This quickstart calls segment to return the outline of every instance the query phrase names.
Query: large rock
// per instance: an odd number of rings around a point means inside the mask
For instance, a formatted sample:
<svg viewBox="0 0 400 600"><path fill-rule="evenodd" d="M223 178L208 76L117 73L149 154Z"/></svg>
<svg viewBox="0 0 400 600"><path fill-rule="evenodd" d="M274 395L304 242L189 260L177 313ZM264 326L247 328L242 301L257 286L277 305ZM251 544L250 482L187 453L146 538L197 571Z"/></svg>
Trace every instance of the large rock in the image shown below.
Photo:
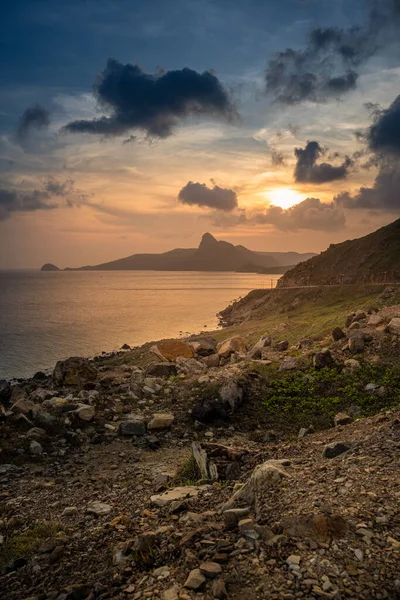
<svg viewBox="0 0 400 600"><path fill-rule="evenodd" d="M286 351L289 347L289 342L286 340L282 341L279 341L272 347L276 350L280 352L282 352Z"/></svg>
<svg viewBox="0 0 400 600"><path fill-rule="evenodd" d="M155 413L152 417L148 423L147 427L149 431L160 431L168 429L171 427L174 420L174 415L171 413Z"/></svg>
<svg viewBox="0 0 400 600"><path fill-rule="evenodd" d="M241 352L245 350L245 345L244 341L241 336L234 336L223 341L218 344L217 349L218 355L223 358L229 358L233 353Z"/></svg>
<svg viewBox="0 0 400 600"><path fill-rule="evenodd" d="M87 382L96 381L98 374L97 370L87 359L79 357L72 357L62 361L57 362L53 372L53 379L57 385L70 385L79 386Z"/></svg>
<svg viewBox="0 0 400 600"><path fill-rule="evenodd" d="M79 404L76 410L74 411L77 416L81 421L88 422L92 421L95 415L95 410L93 406L84 404Z"/></svg>
<svg viewBox="0 0 400 600"><path fill-rule="evenodd" d="M341 412L337 414L336 414L334 418L335 427L336 426L346 425L352 423L353 420L351 416L350 416L345 413Z"/></svg>
<svg viewBox="0 0 400 600"><path fill-rule="evenodd" d="M258 495L266 495L270 489L276 487L285 479L290 476L282 467L279 461L268 461L257 466L244 486L235 493L222 508L223 511L233 508L237 503L253 505Z"/></svg>
<svg viewBox="0 0 400 600"><path fill-rule="evenodd" d="M206 370L206 365L202 362L193 358L187 359L178 357L176 362L179 373L183 373L187 375L199 374Z"/></svg>
<svg viewBox="0 0 400 600"><path fill-rule="evenodd" d="M338 341L344 338L345 338L345 334L341 328L339 327L335 327L331 333L333 341Z"/></svg>
<svg viewBox="0 0 400 600"><path fill-rule="evenodd" d="M201 569L195 569L190 572L190 573L184 585L187 589L196 590L202 586L206 580L205 576L204 576L200 570Z"/></svg>
<svg viewBox="0 0 400 600"><path fill-rule="evenodd" d="M146 370L146 376L151 377L168 378L172 376L177 376L177 369L175 363L160 362L162 363L155 363L148 366Z"/></svg>
<svg viewBox="0 0 400 600"><path fill-rule="evenodd" d="M284 371L288 371L295 370L299 369L299 362L296 358L292 357L285 357L280 365L278 370L281 372Z"/></svg>
<svg viewBox="0 0 400 600"><path fill-rule="evenodd" d="M313 358L313 364L314 368L319 369L332 366L334 364L334 360L330 351L328 348L325 348L319 352L316 353Z"/></svg>
<svg viewBox="0 0 400 600"><path fill-rule="evenodd" d="M40 406L31 401L27 399L18 399L11 407L11 411L16 414L22 414L26 416L28 415L30 416L40 410Z"/></svg>
<svg viewBox="0 0 400 600"><path fill-rule="evenodd" d="M64 398L60 397L53 397L47 399L43 402L43 406L47 408L56 412L63 412L69 410L71 406L71 402Z"/></svg>
<svg viewBox="0 0 400 600"><path fill-rule="evenodd" d="M330 444L325 447L323 453L323 457L326 458L331 459L341 455L347 452L352 448L352 444L348 442L337 442Z"/></svg>
<svg viewBox="0 0 400 600"><path fill-rule="evenodd" d="M364 352L365 344L364 334L360 331L354 331L354 334L349 337L348 346L349 350L353 353L356 354Z"/></svg>
<svg viewBox="0 0 400 600"><path fill-rule="evenodd" d="M190 344L183 342L179 340L169 340L171 341L161 342L151 347L150 351L157 356L160 360L165 361L175 361L179 357L181 357L189 359L194 357L194 352L193 348Z"/></svg>
<svg viewBox="0 0 400 600"><path fill-rule="evenodd" d="M227 380L222 386L219 391L219 394L223 404L228 405L233 413L241 402L243 397L243 391L241 387L233 380Z"/></svg>
<svg viewBox="0 0 400 600"><path fill-rule="evenodd" d="M394 318L392 318L387 327L387 331L393 334L400 335L400 318L396 317Z"/></svg>
<svg viewBox="0 0 400 600"><path fill-rule="evenodd" d="M383 324L384 323L384 319L378 312L377 314L373 314L369 317L368 321L368 325L371 326L378 327L378 326Z"/></svg>
<svg viewBox="0 0 400 600"><path fill-rule="evenodd" d="M87 507L87 511L89 514L93 514L97 516L103 516L108 514L111 512L112 508L111 506L105 503L98 501L93 501L89 503Z"/></svg>
<svg viewBox="0 0 400 600"><path fill-rule="evenodd" d="M189 343L193 348L196 355L202 357L206 357L216 353L217 342L214 338L210 337L204 337L206 338L201 338Z"/></svg>
<svg viewBox="0 0 400 600"><path fill-rule="evenodd" d="M219 354L215 353L203 358L204 363L208 368L217 367L219 366L220 358Z"/></svg>
<svg viewBox="0 0 400 600"><path fill-rule="evenodd" d="M151 496L151 502L158 507L162 507L167 505L172 502L185 500L185 499L197 496L203 489L208 489L208 486L201 486L197 487L193 486L181 486L166 491L161 494Z"/></svg>
<svg viewBox="0 0 400 600"><path fill-rule="evenodd" d="M139 416L131 416L129 419L120 423L118 431L120 435L125 436L144 436L146 433L146 424L144 418Z"/></svg>
<svg viewBox="0 0 400 600"><path fill-rule="evenodd" d="M344 368L347 372L352 373L356 372L357 370L361 369L361 365L360 362L354 359L348 359L344 361Z"/></svg>

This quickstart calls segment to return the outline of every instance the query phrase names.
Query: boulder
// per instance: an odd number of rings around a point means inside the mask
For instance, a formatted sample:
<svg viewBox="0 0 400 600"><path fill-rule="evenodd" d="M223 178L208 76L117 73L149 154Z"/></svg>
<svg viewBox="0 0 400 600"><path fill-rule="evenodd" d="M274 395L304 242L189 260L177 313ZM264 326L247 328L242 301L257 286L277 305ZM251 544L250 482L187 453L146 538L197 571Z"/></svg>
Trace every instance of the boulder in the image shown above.
<svg viewBox="0 0 400 600"><path fill-rule="evenodd" d="M98 374L97 370L87 359L79 357L72 357L65 360L57 362L53 372L53 379L57 385L75 386L79 386L87 382L92 382L97 380Z"/></svg>
<svg viewBox="0 0 400 600"><path fill-rule="evenodd" d="M206 357L216 353L217 342L214 338L210 337L204 337L206 338L201 338L194 341L190 343L196 355L202 357Z"/></svg>
<svg viewBox="0 0 400 600"><path fill-rule="evenodd" d="M190 572L190 573L184 585L187 589L196 590L202 586L206 580L205 576L204 576L200 570L201 569L195 569Z"/></svg>
<svg viewBox="0 0 400 600"><path fill-rule="evenodd" d="M355 313L353 312L348 315L345 322L345 328L349 328L352 323L354 319Z"/></svg>
<svg viewBox="0 0 400 600"><path fill-rule="evenodd" d="M348 442L336 442L325 446L323 453L323 457L329 459L334 458L349 451L353 445Z"/></svg>
<svg viewBox="0 0 400 600"><path fill-rule="evenodd" d="M282 352L286 351L289 347L289 342L287 341L279 341L273 346L276 351Z"/></svg>
<svg viewBox="0 0 400 600"><path fill-rule="evenodd" d="M122 421L119 425L118 431L120 435L125 436L144 436L146 433L146 424L144 418L137 416L131 416L128 420Z"/></svg>
<svg viewBox="0 0 400 600"><path fill-rule="evenodd" d="M203 358L204 363L208 368L217 367L219 366L220 358L219 354L215 353Z"/></svg>
<svg viewBox="0 0 400 600"><path fill-rule="evenodd" d="M365 347L365 343L364 336L362 332L355 332L359 334L357 335L353 335L349 338L348 347L351 352L355 354L361 353L363 352Z"/></svg>
<svg viewBox="0 0 400 600"><path fill-rule="evenodd" d="M299 362L296 358L292 357L285 357L280 365L278 370L282 372L283 371L288 371L297 370L299 367Z"/></svg>
<svg viewBox="0 0 400 600"><path fill-rule="evenodd" d="M77 416L81 421L88 422L92 421L95 415L95 408L90 405L83 404L79 404L76 410L74 411Z"/></svg>
<svg viewBox="0 0 400 600"><path fill-rule="evenodd" d="M201 491L208 488L208 486L201 486L197 487L193 486L180 486L166 491L160 494L151 496L150 501L155 505L159 507L165 506L172 502L181 501L193 497L197 496Z"/></svg>
<svg viewBox="0 0 400 600"><path fill-rule="evenodd" d="M47 398L43 403L43 406L49 409L53 410L57 412L62 412L70 409L71 405L71 402L70 402L64 398L58 397Z"/></svg>
<svg viewBox="0 0 400 600"><path fill-rule="evenodd" d="M348 360L344 361L344 366L345 370L351 373L356 371L360 369L362 367L361 366L360 362L354 359L346 359Z"/></svg>
<svg viewBox="0 0 400 600"><path fill-rule="evenodd" d="M249 354L251 358L256 359L260 359L261 357L261 351L263 348L270 347L272 343L272 338L269 334L264 334L260 339L253 347L250 351Z"/></svg>
<svg viewBox="0 0 400 600"><path fill-rule="evenodd" d="M335 415L334 420L335 426L338 426L350 424L353 420L351 416L350 416L345 413L342 412Z"/></svg>
<svg viewBox="0 0 400 600"><path fill-rule="evenodd" d="M344 338L345 338L345 334L341 328L339 327L335 327L332 332L331 335L334 342L338 341Z"/></svg>
<svg viewBox="0 0 400 600"><path fill-rule="evenodd" d="M369 326L378 327L378 326L383 324L384 323L384 319L379 313L377 314L373 314L369 317L368 322L368 324Z"/></svg>
<svg viewBox="0 0 400 600"><path fill-rule="evenodd" d="M40 410L40 406L29 400L21 399L15 402L11 407L11 411L16 414L31 415L35 413Z"/></svg>
<svg viewBox="0 0 400 600"><path fill-rule="evenodd" d="M223 512L223 517L225 522L225 526L229 529L233 529L237 527L239 522L247 517L250 513L250 508L234 508L232 509L228 509Z"/></svg>
<svg viewBox="0 0 400 600"><path fill-rule="evenodd" d="M234 336L223 341L218 344L217 349L218 355L223 358L229 358L232 354L237 352L241 352L245 350L245 344L241 336Z"/></svg>
<svg viewBox="0 0 400 600"><path fill-rule="evenodd" d="M330 351L328 348L325 348L319 352L316 353L313 358L313 364L314 368L318 369L318 370L323 368L332 366L334 364L334 360Z"/></svg>
<svg viewBox="0 0 400 600"><path fill-rule="evenodd" d="M43 452L43 448L41 444L35 440L30 441L30 445L29 450L31 455L37 456L42 454Z"/></svg>
<svg viewBox="0 0 400 600"><path fill-rule="evenodd" d="M155 363L148 366L146 370L146 376L151 377L168 378L172 376L177 376L177 369L174 363L161 362L159 363Z"/></svg>
<svg viewBox="0 0 400 600"><path fill-rule="evenodd" d="M388 325L386 329L388 332L393 334L400 335L400 318L396 317L392 318Z"/></svg>
<svg viewBox="0 0 400 600"><path fill-rule="evenodd" d="M179 373L183 373L187 375L199 374L206 370L206 365L202 362L193 358L187 359L178 357L176 361Z"/></svg>
<svg viewBox="0 0 400 600"><path fill-rule="evenodd" d="M148 423L147 427L149 431L160 431L168 429L171 427L174 420L174 415L171 413L155 413L152 417Z"/></svg>
<svg viewBox="0 0 400 600"><path fill-rule="evenodd" d="M89 514L93 514L97 516L101 516L109 514L111 512L112 508L111 506L105 503L98 501L94 501L89 503L87 507L87 511Z"/></svg>
<svg viewBox="0 0 400 600"><path fill-rule="evenodd" d="M234 507L238 503L244 503L249 505L253 505L258 495L267 494L270 489L279 486L280 483L289 476L287 472L283 470L280 461L268 461L257 466L252 473L250 477L243 487L236 492L224 505L221 509L224 511Z"/></svg>
<svg viewBox="0 0 400 600"><path fill-rule="evenodd" d="M227 380L222 386L219 391L219 394L223 404L228 405L233 413L241 402L243 397L243 391L241 387L233 380Z"/></svg>
<svg viewBox="0 0 400 600"><path fill-rule="evenodd" d="M194 352L193 347L189 344L179 340L169 340L171 341L161 342L151 347L150 351L157 356L160 360L165 361L175 361L179 357L181 357L189 359L194 357Z"/></svg>
<svg viewBox="0 0 400 600"><path fill-rule="evenodd" d="M217 577L222 573L222 568L220 564L215 562L209 561L202 563L199 568L201 572L206 578L213 579Z"/></svg>

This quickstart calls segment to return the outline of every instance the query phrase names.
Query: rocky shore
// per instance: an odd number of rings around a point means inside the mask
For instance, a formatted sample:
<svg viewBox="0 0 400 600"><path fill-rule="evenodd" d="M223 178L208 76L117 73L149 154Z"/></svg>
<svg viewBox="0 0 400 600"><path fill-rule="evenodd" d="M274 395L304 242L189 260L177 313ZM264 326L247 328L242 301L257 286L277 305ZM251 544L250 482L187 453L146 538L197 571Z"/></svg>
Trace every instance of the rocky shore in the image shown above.
<svg viewBox="0 0 400 600"><path fill-rule="evenodd" d="M52 374L38 373L28 381L0 382L0 589L5 600L153 599L166 600L250 599L400 599L400 485L399 466L400 444L400 307L397 288L388 288L370 306L357 306L330 334L289 341L284 321L252 343L250 314L242 331L230 330L217 336L196 336L183 340L168 340L87 359L76 356L57 363ZM240 325L239 309L233 308L234 324Z"/></svg>

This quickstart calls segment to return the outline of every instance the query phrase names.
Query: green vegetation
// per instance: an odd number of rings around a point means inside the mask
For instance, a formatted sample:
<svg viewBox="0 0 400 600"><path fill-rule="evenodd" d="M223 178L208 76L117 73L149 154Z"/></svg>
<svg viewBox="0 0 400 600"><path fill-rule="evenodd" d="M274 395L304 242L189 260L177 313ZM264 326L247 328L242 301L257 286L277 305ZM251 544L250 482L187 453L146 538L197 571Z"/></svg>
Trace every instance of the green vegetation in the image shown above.
<svg viewBox="0 0 400 600"><path fill-rule="evenodd" d="M0 568L5 566L11 561L20 558L27 559L33 555L40 543L49 538L54 537L61 529L61 524L57 521L45 521L36 523L31 527L22 531L15 533L15 531L10 531L6 524L1 526L0 531L5 540L4 544L0 547Z"/></svg>
<svg viewBox="0 0 400 600"><path fill-rule="evenodd" d="M352 374L340 368L325 368L319 371L312 369L290 373L270 370L267 381L260 379L253 381L249 393L253 402L259 403L259 413L276 426L287 429L313 425L318 430L333 425L333 416L340 411L350 412L355 416L368 416L397 405L400 397L400 369L386 365L367 365ZM385 388L378 391L364 391L369 382Z"/></svg>

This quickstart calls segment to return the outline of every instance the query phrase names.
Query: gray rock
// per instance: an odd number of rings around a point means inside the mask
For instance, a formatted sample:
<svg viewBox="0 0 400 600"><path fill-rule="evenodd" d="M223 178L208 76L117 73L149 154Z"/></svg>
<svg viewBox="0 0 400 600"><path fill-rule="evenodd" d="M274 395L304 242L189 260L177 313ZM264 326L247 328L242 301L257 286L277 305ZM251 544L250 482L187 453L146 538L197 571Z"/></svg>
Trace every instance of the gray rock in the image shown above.
<svg viewBox="0 0 400 600"><path fill-rule="evenodd" d="M89 503L87 507L87 511L89 514L93 514L97 516L101 516L109 514L111 512L112 508L110 505L99 501L94 501L90 503Z"/></svg>
<svg viewBox="0 0 400 600"><path fill-rule="evenodd" d="M57 362L53 372L53 379L57 385L71 385L78 386L89 381L96 381L98 376L97 370L87 359L79 357L72 357L62 361Z"/></svg>
<svg viewBox="0 0 400 600"><path fill-rule="evenodd" d="M335 442L325 447L323 453L323 457L329 459L334 458L342 454L348 452L352 448L353 444L346 442Z"/></svg>
<svg viewBox="0 0 400 600"><path fill-rule="evenodd" d="M365 343L364 336L361 331L359 335L353 335L349 338L348 347L351 352L355 354L364 352L365 347Z"/></svg>
<svg viewBox="0 0 400 600"><path fill-rule="evenodd" d="M229 509L223 512L223 517L225 522L225 526L229 529L233 529L237 527L239 522L247 517L250 513L250 508L232 508L234 509Z"/></svg>
<svg viewBox="0 0 400 600"><path fill-rule="evenodd" d="M334 420L335 426L347 425L348 424L352 423L353 420L351 416L350 416L345 413L342 412L335 415Z"/></svg>
<svg viewBox="0 0 400 600"><path fill-rule="evenodd" d="M217 346L217 342L214 338L210 337L206 337L204 338L200 338L190 343L194 350L197 356L206 357L215 354Z"/></svg>
<svg viewBox="0 0 400 600"><path fill-rule="evenodd" d="M220 362L220 357L218 353L215 353L203 358L203 361L205 365L209 368L216 367L218 367Z"/></svg>
<svg viewBox="0 0 400 600"><path fill-rule="evenodd" d="M243 396L243 391L239 384L232 379L225 382L219 390L219 394L223 404L228 405L233 413L241 403Z"/></svg>
<svg viewBox="0 0 400 600"><path fill-rule="evenodd" d="M278 370L282 372L282 371L286 371L297 370L299 367L299 362L296 358L292 357L285 357L280 365Z"/></svg>
<svg viewBox="0 0 400 600"><path fill-rule="evenodd" d="M289 347L289 342L287 341L279 341L273 346L276 351L282 352L286 351Z"/></svg>
<svg viewBox="0 0 400 600"><path fill-rule="evenodd" d="M195 569L190 572L190 573L184 585L184 587L188 588L189 589L196 590L202 586L206 580L205 576L204 576L200 570L201 569Z"/></svg>
<svg viewBox="0 0 400 600"><path fill-rule="evenodd" d="M95 415L95 410L93 406L82 404L80 404L75 411L75 413L81 421L88 422L92 421Z"/></svg>
<svg viewBox="0 0 400 600"><path fill-rule="evenodd" d="M334 362L333 356L328 348L324 348L324 349L314 355L313 360L313 364L314 368L318 369L318 370L323 368L333 366Z"/></svg>
<svg viewBox="0 0 400 600"><path fill-rule="evenodd" d="M152 417L148 423L147 427L149 431L160 431L170 429L175 418L172 413L155 413Z"/></svg>
<svg viewBox="0 0 400 600"><path fill-rule="evenodd" d="M175 363L170 363L162 362L160 363L155 363L148 366L146 370L146 375L152 377L168 378L172 376L177 376L177 369Z"/></svg>
<svg viewBox="0 0 400 600"><path fill-rule="evenodd" d="M209 561L202 563L199 568L201 572L206 578L213 579L217 577L222 573L222 568L220 564L215 562Z"/></svg>
<svg viewBox="0 0 400 600"><path fill-rule="evenodd" d="M345 334L341 328L339 327L335 327L332 332L332 337L333 341L338 341L344 338L345 338Z"/></svg>
<svg viewBox="0 0 400 600"><path fill-rule="evenodd" d="M362 367L361 366L360 362L354 359L348 359L344 362L344 366L345 370L351 373L356 371L360 369Z"/></svg>
<svg viewBox="0 0 400 600"><path fill-rule="evenodd" d="M136 417L134 416L128 419L130 420L122 421L119 425L118 431L120 435L125 436L144 436L146 433L146 424L144 418L138 416Z"/></svg>
<svg viewBox="0 0 400 600"><path fill-rule="evenodd" d="M43 448L41 444L35 440L33 440L30 442L30 446L29 450L31 455L37 456L41 455L43 452Z"/></svg>
<svg viewBox="0 0 400 600"><path fill-rule="evenodd" d="M395 317L397 318L392 318L388 325L386 329L388 332L393 334L400 335L400 318Z"/></svg>

